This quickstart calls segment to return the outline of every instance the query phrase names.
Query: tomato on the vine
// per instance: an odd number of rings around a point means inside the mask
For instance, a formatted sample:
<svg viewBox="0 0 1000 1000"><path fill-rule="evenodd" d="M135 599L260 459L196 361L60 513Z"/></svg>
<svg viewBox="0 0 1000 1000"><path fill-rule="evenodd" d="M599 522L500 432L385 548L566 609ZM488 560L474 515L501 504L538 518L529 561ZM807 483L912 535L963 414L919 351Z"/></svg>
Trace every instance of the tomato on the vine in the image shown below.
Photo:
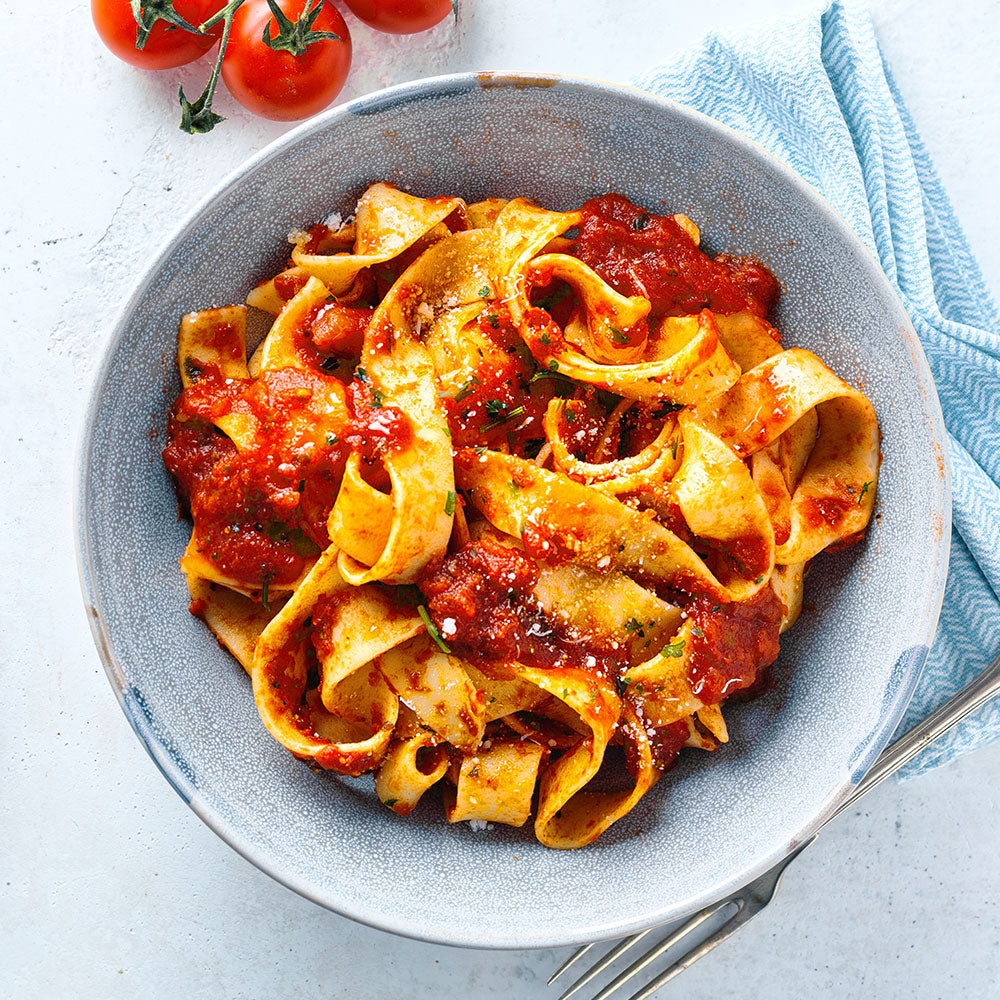
<svg viewBox="0 0 1000 1000"><path fill-rule="evenodd" d="M350 35L344 19L328 0L298 0L276 0L284 18L277 24L267 0L248 0L234 15L229 41L222 62L222 77L228 89L241 104L260 116L276 120L290 121L308 117L328 106L342 89L350 67L352 50ZM272 45L264 41L265 26ZM337 35L337 39L325 37L328 32Z"/></svg>
<svg viewBox="0 0 1000 1000"><path fill-rule="evenodd" d="M217 43L221 26L206 35L200 35L162 19L156 20L141 49L136 47L137 25L129 0L91 0L92 18L99 37L110 51L120 59L138 68L157 70L178 67L201 57ZM217 11L220 4L219 0L175 0L172 8L178 16L195 28Z"/></svg>
<svg viewBox="0 0 1000 1000"><path fill-rule="evenodd" d="M358 18L373 28L385 32L402 34L420 32L436 25L456 9L451 0L345 0L347 6Z"/></svg>

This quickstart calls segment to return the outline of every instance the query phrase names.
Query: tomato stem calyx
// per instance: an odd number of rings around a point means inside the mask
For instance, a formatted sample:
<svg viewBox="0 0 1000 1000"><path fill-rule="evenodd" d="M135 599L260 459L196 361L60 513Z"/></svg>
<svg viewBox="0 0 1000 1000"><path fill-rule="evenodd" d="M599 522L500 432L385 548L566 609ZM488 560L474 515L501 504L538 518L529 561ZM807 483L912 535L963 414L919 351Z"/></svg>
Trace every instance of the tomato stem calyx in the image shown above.
<svg viewBox="0 0 1000 1000"><path fill-rule="evenodd" d="M292 22L278 6L276 0L267 0L278 29L277 35L270 35L271 21L265 24L262 41L274 51L287 51L294 56L300 56L305 52L309 45L321 40L342 41L340 36L330 31L315 31L311 29L323 7L324 0L310 0L298 19Z"/></svg>
<svg viewBox="0 0 1000 1000"><path fill-rule="evenodd" d="M130 4L136 24L136 49L142 51L150 33L157 22L161 20L174 27L202 36L204 31L186 21L174 8L172 0L131 0Z"/></svg>

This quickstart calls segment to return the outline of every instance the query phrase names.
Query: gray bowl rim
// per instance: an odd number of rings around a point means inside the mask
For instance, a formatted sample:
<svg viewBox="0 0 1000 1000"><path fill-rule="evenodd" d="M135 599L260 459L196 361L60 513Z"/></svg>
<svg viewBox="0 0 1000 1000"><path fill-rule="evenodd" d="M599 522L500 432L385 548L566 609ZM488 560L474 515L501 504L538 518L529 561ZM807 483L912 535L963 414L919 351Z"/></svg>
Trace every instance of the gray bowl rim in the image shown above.
<svg viewBox="0 0 1000 1000"><path fill-rule="evenodd" d="M154 763L180 797L212 831L259 870L300 895L337 914L382 931L434 944L475 948L511 949L510 939L471 934L457 926L454 934L436 933L411 924L404 917L347 906L286 869L279 858L269 857L223 818L179 768L167 749L149 731L143 731L125 703L125 674L114 653L112 637L106 629L96 593L87 512L90 492L89 457L104 385L131 314L163 266L210 203L264 163L283 154L305 136L355 114L371 115L386 108L483 88L554 87L601 92L673 114L744 149L787 180L841 238L861 251L870 274L899 320L899 331L909 350L916 380L926 394L930 433L943 455L943 474L938 480L942 528L933 547L935 590L927 604L930 610L913 642L931 648L943 600L950 549L951 525L951 482L944 417L923 348L902 303L873 254L817 189L752 139L693 108L630 86L582 76L519 71L471 71L417 79L377 91L325 111L277 138L224 176L184 217L159 251L154 253L114 321L112 334L95 375L76 447L75 549L83 597L95 645L120 707ZM922 659L888 701L884 716L869 742L866 762L833 791L817 814L792 839L777 844L752 867L730 874L679 909L667 907L580 930L556 926L543 938L526 939L518 948L554 948L616 938L689 915L739 889L778 863L805 841L809 840L834 814L884 748L902 718L922 673Z"/></svg>

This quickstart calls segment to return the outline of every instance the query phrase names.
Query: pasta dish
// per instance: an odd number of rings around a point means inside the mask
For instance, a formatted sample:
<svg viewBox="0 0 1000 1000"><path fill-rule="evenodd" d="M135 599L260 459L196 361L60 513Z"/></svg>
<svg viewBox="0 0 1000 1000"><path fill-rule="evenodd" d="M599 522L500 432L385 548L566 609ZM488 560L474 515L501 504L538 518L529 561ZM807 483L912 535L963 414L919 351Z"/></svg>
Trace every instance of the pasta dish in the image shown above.
<svg viewBox="0 0 1000 1000"><path fill-rule="evenodd" d="M636 805L686 746L713 751L727 741L725 702L764 691L782 634L800 615L805 567L820 551L860 540L873 513L881 438L871 403L808 350L785 347L770 321L780 293L775 276L756 258L704 253L697 225L682 215L655 215L612 193L570 212L548 211L523 198L466 203L458 197L419 198L379 182L365 191L351 220L335 218L296 234L288 266L252 289L245 302L184 315L177 345L183 391L171 410L164 458L194 527L182 560L192 610L250 674L259 716L274 739L312 767L354 776L372 772L380 802L405 817L433 787L449 822L525 824L550 848L574 848L592 842ZM248 348L248 318L267 314L268 333Z"/></svg>

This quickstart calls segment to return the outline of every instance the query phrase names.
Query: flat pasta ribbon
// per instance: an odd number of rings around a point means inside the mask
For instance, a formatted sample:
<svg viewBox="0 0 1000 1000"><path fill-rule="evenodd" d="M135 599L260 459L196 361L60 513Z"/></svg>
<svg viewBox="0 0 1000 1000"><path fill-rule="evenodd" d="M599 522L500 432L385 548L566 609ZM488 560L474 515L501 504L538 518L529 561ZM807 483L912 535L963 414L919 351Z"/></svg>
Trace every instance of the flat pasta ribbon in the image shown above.
<svg viewBox="0 0 1000 1000"><path fill-rule="evenodd" d="M795 348L775 355L744 374L730 392L697 405L698 420L741 457L751 456L773 442L815 408L819 430L790 502L788 539L776 549L776 560L783 564L804 562L831 544L863 530L872 514L880 460L880 434L873 408L865 396L836 375L811 352Z"/></svg>
<svg viewBox="0 0 1000 1000"><path fill-rule="evenodd" d="M178 360L182 384L185 390L195 384L209 366L215 367L224 379L246 380L250 378L246 356L246 308L242 306L229 306L186 314L181 319L178 338ZM252 445L257 422L247 415L230 413L215 419L216 425L233 440L237 447L245 450Z"/></svg>
<svg viewBox="0 0 1000 1000"><path fill-rule="evenodd" d="M566 669L548 671L524 667L518 674L567 705L589 729L589 734L546 768L539 781L539 799L534 831L541 843L554 848L577 848L593 841L620 817L626 814L659 777L659 772L653 767L648 738L645 731L628 708L624 709L613 687L601 679L578 670ZM597 791L586 788L599 771L616 726L620 735L632 744L634 782L631 788L615 791Z"/></svg>
<svg viewBox="0 0 1000 1000"><path fill-rule="evenodd" d="M345 578L356 585L379 579L389 583L411 583L424 566L443 552L451 532L452 513L447 512L447 498L454 488L450 436L445 413L437 392L433 359L419 337L417 325L422 322L421 305L431 312L453 294L458 300L468 293L469 275L452 269L450 281L442 280L439 267L444 260L455 260L454 240L445 240L426 251L399 279L377 309L367 330L360 368L381 405L389 404L399 408L413 431L404 447L387 452L382 459L391 481L392 520L384 547L374 562L361 561L372 552L361 552L354 543L355 528L372 513L358 504L358 490L342 491L329 517L330 538L341 547L340 568Z"/></svg>
<svg viewBox="0 0 1000 1000"><path fill-rule="evenodd" d="M434 230L454 213L464 212L464 201L454 197L418 198L401 191L389 184L379 183L368 188L358 202L355 225L356 235L353 253L320 254L308 252L308 235L304 234L292 252L292 260L295 265L322 282L335 296L348 292L360 271L396 258Z"/></svg>
<svg viewBox="0 0 1000 1000"><path fill-rule="evenodd" d="M744 580L734 575L728 587L718 580L691 547L647 513L636 511L615 499L514 456L464 449L455 456L456 482L477 509L502 532L530 541L528 547L544 559L571 560L595 570L615 570L649 581L695 593L704 593L724 601L746 599L762 587L764 580Z"/></svg>
<svg viewBox="0 0 1000 1000"><path fill-rule="evenodd" d="M336 549L332 546L323 553L307 577L261 635L256 647L251 674L258 713L273 737L297 757L314 761L318 766L347 774L361 774L380 762L386 752L399 714L399 700L374 663L375 657L417 633L423 627L418 617L394 620L384 613L379 597L352 587L338 572ZM303 627L321 602L331 599L348 604L352 612L341 611L318 645L321 679L320 689L308 689L308 630ZM368 628L360 627L357 618L368 619Z"/></svg>

